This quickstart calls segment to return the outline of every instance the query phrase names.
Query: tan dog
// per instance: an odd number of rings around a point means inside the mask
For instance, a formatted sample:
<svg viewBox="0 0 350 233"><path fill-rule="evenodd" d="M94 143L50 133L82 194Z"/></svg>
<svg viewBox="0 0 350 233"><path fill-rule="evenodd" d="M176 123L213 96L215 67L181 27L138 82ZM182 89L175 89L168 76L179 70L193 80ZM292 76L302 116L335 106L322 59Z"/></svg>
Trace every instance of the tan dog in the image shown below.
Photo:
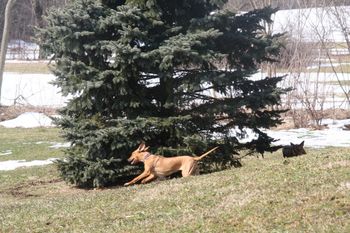
<svg viewBox="0 0 350 233"><path fill-rule="evenodd" d="M140 162L144 162L144 171L138 176L129 182L124 184L126 186L134 184L141 179L142 184L150 181L158 177L164 177L169 175L178 171L182 171L182 176L185 177L199 174L198 166L197 165L199 160L200 160L204 157L218 148L218 146L210 150L199 157L183 156L169 157L169 158L157 155L154 155L147 151L149 147L146 147L144 143L141 143L139 147L133 152L128 160L132 164Z"/></svg>

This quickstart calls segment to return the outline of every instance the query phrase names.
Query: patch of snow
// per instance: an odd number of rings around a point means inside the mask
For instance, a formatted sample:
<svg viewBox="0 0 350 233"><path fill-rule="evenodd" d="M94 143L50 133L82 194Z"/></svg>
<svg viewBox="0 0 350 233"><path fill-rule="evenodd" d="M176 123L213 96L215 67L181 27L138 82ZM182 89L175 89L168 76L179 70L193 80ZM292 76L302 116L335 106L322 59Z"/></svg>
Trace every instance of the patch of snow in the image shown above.
<svg viewBox="0 0 350 233"><path fill-rule="evenodd" d="M9 120L0 122L0 125L5 127L8 128L14 128L18 127L23 128L44 127L50 127L54 126L51 118L41 113L32 112L28 112L22 114L16 118L14 119Z"/></svg>
<svg viewBox="0 0 350 233"><path fill-rule="evenodd" d="M64 97L61 93L61 89L51 84L56 78L53 74L29 74L17 73L5 72L4 74L2 87L1 98L1 104L9 106L9 105L20 104L26 105L41 106L60 107L65 106L67 101L70 97Z"/></svg>
<svg viewBox="0 0 350 233"><path fill-rule="evenodd" d="M0 156L7 155L11 155L12 153L12 151L10 150L3 150L5 151L0 151Z"/></svg>
<svg viewBox="0 0 350 233"><path fill-rule="evenodd" d="M31 161L21 160L12 160L0 162L0 170L4 171L13 170L20 167L27 167L34 166L47 165L53 163L58 158L49 158L51 159L43 160L35 160Z"/></svg>
<svg viewBox="0 0 350 233"><path fill-rule="evenodd" d="M342 130L345 124L350 124L350 119L342 120L338 120L326 119L322 121L324 125L325 123L328 127L327 129L319 130L312 130L304 128L285 130L278 130L262 129L267 135L279 141L272 143L278 145L290 145L290 143L298 144L305 140L305 147L313 148L336 147L350 147L350 131L346 130ZM245 133L246 133L244 138L238 138L240 143L246 143L258 138L257 135L250 129L244 129ZM242 131L235 129L231 131L231 136L239 136Z"/></svg>
<svg viewBox="0 0 350 233"><path fill-rule="evenodd" d="M323 120L323 124L327 124L329 129L319 130L311 130L303 128L298 129L284 130L265 130L266 133L273 138L280 140L274 143L280 145L289 145L291 142L295 144L305 141L305 147L321 148L328 147L350 147L350 131L344 130L342 129L345 124L350 124L350 119L342 120L337 120L327 119Z"/></svg>
<svg viewBox="0 0 350 233"><path fill-rule="evenodd" d="M8 47L6 55L6 59L26 59L28 60L39 59L39 49L40 51L39 45L34 43L28 42L21 40L10 40L8 44Z"/></svg>
<svg viewBox="0 0 350 233"><path fill-rule="evenodd" d="M43 141L39 141L34 143L37 145L44 144L45 143L49 143L47 142Z"/></svg>
<svg viewBox="0 0 350 233"><path fill-rule="evenodd" d="M56 149L63 148L67 148L71 146L71 143L67 142L65 143L56 143L50 146L49 147L49 148Z"/></svg>

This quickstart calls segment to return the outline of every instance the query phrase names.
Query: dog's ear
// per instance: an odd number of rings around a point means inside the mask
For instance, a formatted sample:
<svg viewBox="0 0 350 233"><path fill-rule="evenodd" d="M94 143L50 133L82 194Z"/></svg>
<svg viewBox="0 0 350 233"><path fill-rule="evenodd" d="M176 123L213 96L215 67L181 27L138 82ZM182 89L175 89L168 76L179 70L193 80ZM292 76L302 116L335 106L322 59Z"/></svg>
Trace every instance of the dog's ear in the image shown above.
<svg viewBox="0 0 350 233"><path fill-rule="evenodd" d="M304 146L304 141L302 141L302 144L301 142L300 146Z"/></svg>
<svg viewBox="0 0 350 233"><path fill-rule="evenodd" d="M290 142L291 146L295 146L292 142L291 144Z"/></svg>
<svg viewBox="0 0 350 233"><path fill-rule="evenodd" d="M149 146L145 148L141 151L148 151L149 147Z"/></svg>
<svg viewBox="0 0 350 233"><path fill-rule="evenodd" d="M145 144L143 142L139 145L138 150L139 151L143 151L145 147Z"/></svg>

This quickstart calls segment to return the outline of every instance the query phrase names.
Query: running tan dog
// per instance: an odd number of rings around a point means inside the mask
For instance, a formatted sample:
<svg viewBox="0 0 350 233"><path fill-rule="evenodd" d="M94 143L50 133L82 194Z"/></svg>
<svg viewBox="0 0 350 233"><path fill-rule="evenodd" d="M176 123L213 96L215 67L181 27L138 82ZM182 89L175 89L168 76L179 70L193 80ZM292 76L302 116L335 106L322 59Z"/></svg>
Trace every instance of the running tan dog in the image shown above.
<svg viewBox="0 0 350 233"><path fill-rule="evenodd" d="M144 143L141 143L139 147L133 152L128 160L132 164L140 162L144 162L144 171L138 176L129 182L124 184L126 186L134 184L140 180L142 184L150 181L158 177L164 177L172 174L178 171L182 171L182 176L185 177L199 174L198 166L197 165L199 160L200 160L204 157L218 148L218 146L210 150L199 157L183 156L169 157L169 158L157 155L154 155L150 153Z"/></svg>

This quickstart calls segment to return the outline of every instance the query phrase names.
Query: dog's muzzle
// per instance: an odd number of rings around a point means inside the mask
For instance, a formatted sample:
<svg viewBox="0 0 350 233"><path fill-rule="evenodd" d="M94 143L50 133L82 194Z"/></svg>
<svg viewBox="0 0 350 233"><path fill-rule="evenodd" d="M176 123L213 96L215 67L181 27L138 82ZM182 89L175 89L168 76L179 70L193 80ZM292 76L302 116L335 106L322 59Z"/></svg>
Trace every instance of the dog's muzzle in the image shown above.
<svg viewBox="0 0 350 233"><path fill-rule="evenodd" d="M132 164L135 164L136 163L134 158L129 158L128 161L129 162Z"/></svg>

